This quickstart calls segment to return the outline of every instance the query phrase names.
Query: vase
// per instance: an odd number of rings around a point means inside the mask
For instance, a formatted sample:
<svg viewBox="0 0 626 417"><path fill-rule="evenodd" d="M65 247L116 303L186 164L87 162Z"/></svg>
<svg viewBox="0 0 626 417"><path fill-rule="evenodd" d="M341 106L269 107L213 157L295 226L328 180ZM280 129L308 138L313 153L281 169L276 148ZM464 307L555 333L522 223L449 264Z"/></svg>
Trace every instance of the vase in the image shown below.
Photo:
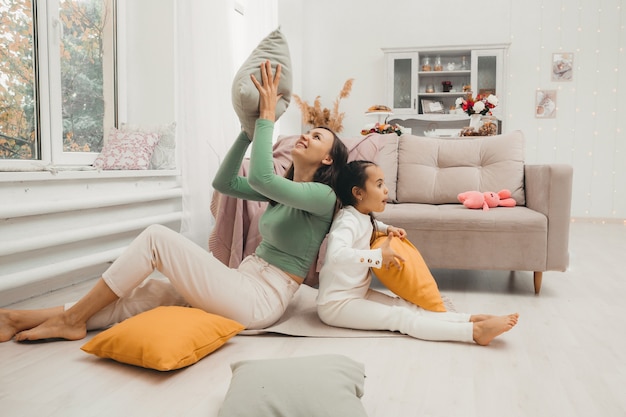
<svg viewBox="0 0 626 417"><path fill-rule="evenodd" d="M481 115L477 113L475 113L470 115L470 127L474 128L474 131L478 132L482 124L481 121Z"/></svg>

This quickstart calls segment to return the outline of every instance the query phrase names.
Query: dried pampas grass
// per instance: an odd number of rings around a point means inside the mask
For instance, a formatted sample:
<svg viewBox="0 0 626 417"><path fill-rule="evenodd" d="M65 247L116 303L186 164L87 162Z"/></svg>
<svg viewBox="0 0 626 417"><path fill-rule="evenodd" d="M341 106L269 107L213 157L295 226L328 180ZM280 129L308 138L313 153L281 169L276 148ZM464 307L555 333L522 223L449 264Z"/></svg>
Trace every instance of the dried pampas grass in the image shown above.
<svg viewBox="0 0 626 417"><path fill-rule="evenodd" d="M340 133L343 129L343 120L345 116L345 112L339 112L340 101L345 98L349 97L353 83L353 79L348 79L345 83L338 96L333 103L332 110L327 108L322 108L320 100L320 95L316 97L312 106L295 94L292 96L300 108L302 113L302 120L305 125L316 126L327 126L335 132Z"/></svg>

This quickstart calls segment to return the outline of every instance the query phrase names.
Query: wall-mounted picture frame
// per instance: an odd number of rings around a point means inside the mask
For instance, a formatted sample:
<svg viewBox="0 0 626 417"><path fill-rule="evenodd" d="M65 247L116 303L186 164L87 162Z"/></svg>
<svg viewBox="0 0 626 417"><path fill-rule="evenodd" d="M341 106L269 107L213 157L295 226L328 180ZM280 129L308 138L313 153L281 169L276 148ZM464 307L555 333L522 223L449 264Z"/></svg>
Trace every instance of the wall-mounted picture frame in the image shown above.
<svg viewBox="0 0 626 417"><path fill-rule="evenodd" d="M572 81L573 77L574 63L574 53L554 53L552 57L551 76L551 80L557 82L568 81Z"/></svg>
<svg viewBox="0 0 626 417"><path fill-rule="evenodd" d="M535 107L535 118L556 118L557 102L557 90L536 90Z"/></svg>
<svg viewBox="0 0 626 417"><path fill-rule="evenodd" d="M438 114L445 113L444 107L443 105L443 101L422 99L421 102L423 114Z"/></svg>

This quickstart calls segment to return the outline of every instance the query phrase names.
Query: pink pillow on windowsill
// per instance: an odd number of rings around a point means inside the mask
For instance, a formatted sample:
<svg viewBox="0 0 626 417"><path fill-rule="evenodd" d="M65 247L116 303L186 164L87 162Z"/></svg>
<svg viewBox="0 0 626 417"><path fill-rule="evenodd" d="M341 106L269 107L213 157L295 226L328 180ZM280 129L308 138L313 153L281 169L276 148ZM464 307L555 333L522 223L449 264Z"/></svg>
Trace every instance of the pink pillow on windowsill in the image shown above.
<svg viewBox="0 0 626 417"><path fill-rule="evenodd" d="M130 132L124 132L115 128L111 128L109 139L92 165L96 168L106 170L143 170L148 169L154 149L160 139L158 133Z"/></svg>
<svg viewBox="0 0 626 417"><path fill-rule="evenodd" d="M143 126L125 123L121 123L119 130L123 132L140 133L154 133L158 135L159 139L152 155L148 169L153 170L171 170L176 169L175 151L176 143L176 121L168 124Z"/></svg>

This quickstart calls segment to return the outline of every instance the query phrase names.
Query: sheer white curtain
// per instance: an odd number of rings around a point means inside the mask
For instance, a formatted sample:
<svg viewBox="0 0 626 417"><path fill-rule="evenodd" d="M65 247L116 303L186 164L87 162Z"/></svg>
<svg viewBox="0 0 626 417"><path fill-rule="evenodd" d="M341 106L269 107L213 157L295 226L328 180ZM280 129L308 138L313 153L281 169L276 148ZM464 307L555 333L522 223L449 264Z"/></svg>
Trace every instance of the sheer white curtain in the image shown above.
<svg viewBox="0 0 626 417"><path fill-rule="evenodd" d="M183 201L183 220L180 232L204 248L208 246L208 237L214 221L210 213L210 203L212 192L211 182L223 157L240 130L239 124L231 104L231 87L233 76L241 63L260 40L277 25L277 0L240 0L236 3L243 8L243 16L235 10L235 2L219 0L177 0L176 5L176 108L177 134L180 152L179 159L182 171Z"/></svg>

